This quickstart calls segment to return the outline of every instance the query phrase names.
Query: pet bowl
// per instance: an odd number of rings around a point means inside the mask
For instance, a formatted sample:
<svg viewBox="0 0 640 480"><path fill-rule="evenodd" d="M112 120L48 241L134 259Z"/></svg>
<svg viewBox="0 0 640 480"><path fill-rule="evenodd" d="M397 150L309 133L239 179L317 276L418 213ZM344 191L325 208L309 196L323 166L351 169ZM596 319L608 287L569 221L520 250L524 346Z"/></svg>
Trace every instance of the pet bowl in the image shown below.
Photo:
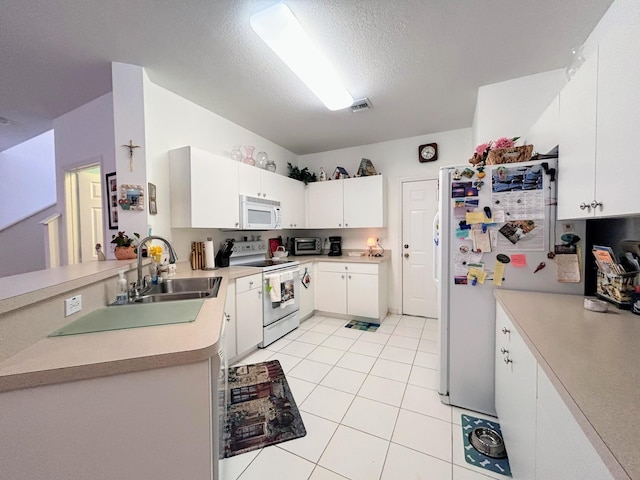
<svg viewBox="0 0 640 480"><path fill-rule="evenodd" d="M485 455L495 459L505 458L507 455L502 437L495 430L483 427L476 427L469 435L469 439L471 444L476 450Z"/></svg>

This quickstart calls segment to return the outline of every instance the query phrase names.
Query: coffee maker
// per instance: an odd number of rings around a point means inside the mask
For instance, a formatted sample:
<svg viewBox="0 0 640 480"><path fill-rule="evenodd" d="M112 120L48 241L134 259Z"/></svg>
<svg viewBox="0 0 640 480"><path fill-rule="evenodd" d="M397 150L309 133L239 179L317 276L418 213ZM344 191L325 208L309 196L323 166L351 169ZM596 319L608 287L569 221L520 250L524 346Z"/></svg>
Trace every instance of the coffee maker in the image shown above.
<svg viewBox="0 0 640 480"><path fill-rule="evenodd" d="M341 256L342 254L341 243L341 236L330 236L329 239L330 244L329 249L328 256Z"/></svg>

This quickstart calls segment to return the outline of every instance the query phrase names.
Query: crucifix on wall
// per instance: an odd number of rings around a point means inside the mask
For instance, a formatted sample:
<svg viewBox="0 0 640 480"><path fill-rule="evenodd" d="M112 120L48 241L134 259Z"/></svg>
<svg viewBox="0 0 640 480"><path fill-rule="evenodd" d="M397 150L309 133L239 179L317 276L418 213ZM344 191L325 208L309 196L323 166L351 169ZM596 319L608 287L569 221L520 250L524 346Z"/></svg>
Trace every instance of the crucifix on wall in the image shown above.
<svg viewBox="0 0 640 480"><path fill-rule="evenodd" d="M129 149L130 167L130 171L133 172L134 170L133 150L136 148L140 148L140 146L138 145L134 145L131 139L129 143L130 144L126 144L122 145L124 147Z"/></svg>

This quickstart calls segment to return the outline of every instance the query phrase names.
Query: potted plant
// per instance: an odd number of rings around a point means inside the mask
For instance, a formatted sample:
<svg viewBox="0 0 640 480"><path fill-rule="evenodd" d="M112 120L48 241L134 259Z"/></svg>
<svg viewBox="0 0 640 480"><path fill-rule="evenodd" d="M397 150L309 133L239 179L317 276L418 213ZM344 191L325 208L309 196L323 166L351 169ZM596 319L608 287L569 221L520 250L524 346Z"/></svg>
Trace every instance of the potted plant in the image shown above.
<svg viewBox="0 0 640 480"><path fill-rule="evenodd" d="M135 242L140 238L139 234L134 232L134 238L129 237L123 232L119 231L117 235L113 234L111 243L116 245L114 252L116 258L120 260L127 259L133 259L137 258L137 251Z"/></svg>

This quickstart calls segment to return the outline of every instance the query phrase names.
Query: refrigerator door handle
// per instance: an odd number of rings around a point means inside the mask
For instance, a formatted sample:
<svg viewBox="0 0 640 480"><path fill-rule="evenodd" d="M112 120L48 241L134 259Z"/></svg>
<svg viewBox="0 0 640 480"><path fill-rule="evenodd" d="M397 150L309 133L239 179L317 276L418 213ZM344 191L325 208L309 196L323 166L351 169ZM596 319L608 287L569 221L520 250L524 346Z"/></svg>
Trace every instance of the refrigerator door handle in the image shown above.
<svg viewBox="0 0 640 480"><path fill-rule="evenodd" d="M438 263L439 257L438 253L440 240L439 220L440 216L439 212L434 216L433 225L433 239L434 243L433 254L433 278L436 283L439 283L439 277L438 273L439 267Z"/></svg>

